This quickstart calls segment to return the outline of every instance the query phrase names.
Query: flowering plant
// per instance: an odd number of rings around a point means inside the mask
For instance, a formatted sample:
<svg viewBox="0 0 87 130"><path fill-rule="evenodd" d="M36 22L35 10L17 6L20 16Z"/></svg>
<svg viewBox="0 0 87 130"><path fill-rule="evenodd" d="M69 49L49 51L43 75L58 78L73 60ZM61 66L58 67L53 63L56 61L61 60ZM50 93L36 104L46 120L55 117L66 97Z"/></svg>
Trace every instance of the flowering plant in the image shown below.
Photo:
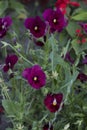
<svg viewBox="0 0 87 130"><path fill-rule="evenodd" d="M0 18L0 38L1 40L0 51L4 60L1 61L0 70L0 81L1 99L2 97L0 112L2 116L9 124L7 130L69 130L80 130L87 129L87 101L86 103L87 97L87 9L84 9L85 5L84 1L58 0L51 6L43 10L39 10L38 15L32 16L28 16L28 10L24 8L23 4L9 0L8 1L9 6L6 6L6 11L12 9L16 10L9 15L6 15L5 9L1 15L5 14L6 16ZM13 17L17 15L17 19ZM14 9L13 4L16 5ZM20 5L21 9L18 9ZM3 6L3 1L1 3Z"/></svg>

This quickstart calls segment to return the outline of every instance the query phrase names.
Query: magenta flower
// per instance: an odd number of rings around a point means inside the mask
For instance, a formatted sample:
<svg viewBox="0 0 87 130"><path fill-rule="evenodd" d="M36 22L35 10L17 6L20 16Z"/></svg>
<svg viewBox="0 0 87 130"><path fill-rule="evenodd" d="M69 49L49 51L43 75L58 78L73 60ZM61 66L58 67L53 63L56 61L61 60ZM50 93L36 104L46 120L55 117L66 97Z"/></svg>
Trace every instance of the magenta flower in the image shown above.
<svg viewBox="0 0 87 130"><path fill-rule="evenodd" d="M49 23L51 32L58 31L59 32L63 30L63 29L66 25L66 21L63 14L59 9L55 10L50 9L46 9L43 14L44 19Z"/></svg>
<svg viewBox="0 0 87 130"><path fill-rule="evenodd" d="M50 123L46 124L43 126L43 130L53 130L53 126L51 125L50 127L49 124Z"/></svg>
<svg viewBox="0 0 87 130"><path fill-rule="evenodd" d="M0 38L4 37L5 36L7 31L9 27L9 25L10 27L12 23L12 19L8 16L7 17L1 18L0 19Z"/></svg>
<svg viewBox="0 0 87 130"><path fill-rule="evenodd" d="M87 81L87 75L83 73L79 73L77 77L77 79L78 79L82 82L83 82Z"/></svg>
<svg viewBox="0 0 87 130"><path fill-rule="evenodd" d="M34 66L30 68L26 68L23 72L22 74L24 78L28 80L28 82L32 87L36 89L40 89L42 87L46 84L46 76L44 72L39 65L34 65Z"/></svg>
<svg viewBox="0 0 87 130"><path fill-rule="evenodd" d="M10 69L13 69L14 65L17 63L18 59L19 58L15 55L8 55L5 60L5 64L3 68L4 72L6 72Z"/></svg>
<svg viewBox="0 0 87 130"><path fill-rule="evenodd" d="M79 24L83 29L86 34L87 32L87 23L84 23L83 22L79 23Z"/></svg>
<svg viewBox="0 0 87 130"><path fill-rule="evenodd" d="M44 36L46 28L46 25L44 21L43 22L39 16L34 17L36 18L27 18L25 21L25 27L30 30L31 34L33 34L34 37L39 38L43 36Z"/></svg>
<svg viewBox="0 0 87 130"><path fill-rule="evenodd" d="M40 47L44 46L45 42L46 42L47 38L45 35L43 38L43 41L42 41L35 39L35 44L38 46L42 46Z"/></svg>
<svg viewBox="0 0 87 130"><path fill-rule="evenodd" d="M37 41L34 43L38 46L44 46L44 43L41 41Z"/></svg>
<svg viewBox="0 0 87 130"><path fill-rule="evenodd" d="M82 61L83 64L87 64L87 55L85 55L85 57Z"/></svg>
<svg viewBox="0 0 87 130"><path fill-rule="evenodd" d="M4 114L4 109L2 105L0 107L0 115L3 114Z"/></svg>
<svg viewBox="0 0 87 130"><path fill-rule="evenodd" d="M47 109L51 112L55 112L59 110L61 103L63 99L63 94L61 93L57 93L59 94L49 94L45 97L44 102L45 105Z"/></svg>
<svg viewBox="0 0 87 130"><path fill-rule="evenodd" d="M74 59L72 58L69 52L67 52L65 56L64 60L71 63L72 65L74 63Z"/></svg>

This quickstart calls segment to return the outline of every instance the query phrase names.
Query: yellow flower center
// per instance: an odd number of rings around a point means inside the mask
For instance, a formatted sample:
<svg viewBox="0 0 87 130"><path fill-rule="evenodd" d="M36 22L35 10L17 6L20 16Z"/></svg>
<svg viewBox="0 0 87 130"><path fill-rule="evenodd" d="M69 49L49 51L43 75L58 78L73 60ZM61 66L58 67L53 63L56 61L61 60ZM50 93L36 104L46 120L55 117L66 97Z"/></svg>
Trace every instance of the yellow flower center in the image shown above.
<svg viewBox="0 0 87 130"><path fill-rule="evenodd" d="M37 25L36 27L35 25L34 30L37 31L38 29Z"/></svg>
<svg viewBox="0 0 87 130"><path fill-rule="evenodd" d="M34 77L34 81L37 81L37 77Z"/></svg>
<svg viewBox="0 0 87 130"><path fill-rule="evenodd" d="M53 22L56 23L58 21L55 19L53 19Z"/></svg>
<svg viewBox="0 0 87 130"><path fill-rule="evenodd" d="M57 104L57 102L55 98L53 101L53 106L56 106Z"/></svg>

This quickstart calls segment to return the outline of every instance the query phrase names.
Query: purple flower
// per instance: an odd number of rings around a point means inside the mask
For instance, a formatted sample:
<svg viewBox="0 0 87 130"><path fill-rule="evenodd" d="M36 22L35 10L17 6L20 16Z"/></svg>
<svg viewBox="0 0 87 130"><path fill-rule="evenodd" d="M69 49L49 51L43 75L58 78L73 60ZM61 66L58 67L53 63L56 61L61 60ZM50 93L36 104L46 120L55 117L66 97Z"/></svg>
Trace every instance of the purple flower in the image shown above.
<svg viewBox="0 0 87 130"><path fill-rule="evenodd" d="M63 94L61 93L57 93L59 94L49 94L45 97L44 102L45 105L50 112L54 112L58 111L58 110L60 107L61 103L63 99Z"/></svg>
<svg viewBox="0 0 87 130"><path fill-rule="evenodd" d="M39 38L43 36L44 36L46 28L46 25L44 21L43 22L39 16L34 17L36 18L27 18L25 21L25 27L30 30L31 34L33 34L34 37Z"/></svg>
<svg viewBox="0 0 87 130"><path fill-rule="evenodd" d="M82 82L83 82L87 81L87 75L83 73L79 73L77 77L77 79L78 79Z"/></svg>
<svg viewBox="0 0 87 130"><path fill-rule="evenodd" d="M4 114L4 109L2 105L0 107L0 115L3 114Z"/></svg>
<svg viewBox="0 0 87 130"><path fill-rule="evenodd" d="M44 43L41 41L37 41L34 43L38 46L44 46Z"/></svg>
<svg viewBox="0 0 87 130"><path fill-rule="evenodd" d="M43 127L43 130L53 130L53 125L49 126L49 122L47 125L46 123Z"/></svg>
<svg viewBox="0 0 87 130"><path fill-rule="evenodd" d="M74 59L71 58L73 57L71 57L69 52L67 52L65 56L64 60L70 62L72 65L74 63Z"/></svg>
<svg viewBox="0 0 87 130"><path fill-rule="evenodd" d="M0 38L1 38L6 35L6 33L9 27L12 23L12 19L8 16L7 17L1 18L0 19Z"/></svg>
<svg viewBox="0 0 87 130"><path fill-rule="evenodd" d="M14 77L14 73L12 73L14 72L10 73L9 77L10 79Z"/></svg>
<svg viewBox="0 0 87 130"><path fill-rule="evenodd" d="M82 61L83 64L87 64L87 54L84 59Z"/></svg>
<svg viewBox="0 0 87 130"><path fill-rule="evenodd" d="M63 29L66 25L66 21L63 14L59 9L55 10L50 9L46 9L43 14L44 19L49 23L51 32L58 31L59 32L63 30Z"/></svg>
<svg viewBox="0 0 87 130"><path fill-rule="evenodd" d="M36 89L40 89L42 87L46 84L46 76L44 72L39 65L34 65L33 67L24 69L23 73L22 74L24 78L28 80L28 82L32 87Z"/></svg>
<svg viewBox="0 0 87 130"><path fill-rule="evenodd" d="M10 69L13 69L14 65L17 63L18 59L18 57L17 56L13 54L14 55L8 55L5 60L5 64L3 68L4 72L6 72Z"/></svg>
<svg viewBox="0 0 87 130"><path fill-rule="evenodd" d="M82 30L86 31L84 32L87 33L87 23L84 23L82 22L78 24L84 29Z"/></svg>
<svg viewBox="0 0 87 130"><path fill-rule="evenodd" d="M34 39L35 43L37 46L42 46L40 47L44 46L45 42L46 42L47 38L48 37L44 36L42 41L40 40Z"/></svg>

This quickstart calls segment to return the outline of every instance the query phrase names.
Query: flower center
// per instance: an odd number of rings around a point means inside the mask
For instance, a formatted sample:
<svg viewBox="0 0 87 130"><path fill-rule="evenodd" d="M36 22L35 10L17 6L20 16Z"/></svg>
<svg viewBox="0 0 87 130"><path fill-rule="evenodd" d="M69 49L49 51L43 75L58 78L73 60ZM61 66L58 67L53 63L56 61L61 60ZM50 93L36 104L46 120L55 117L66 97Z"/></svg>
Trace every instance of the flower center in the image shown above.
<svg viewBox="0 0 87 130"><path fill-rule="evenodd" d="M35 25L34 30L37 31L38 29L37 25L36 27Z"/></svg>
<svg viewBox="0 0 87 130"><path fill-rule="evenodd" d="M39 80L38 79L36 76L32 79L35 81Z"/></svg>
<svg viewBox="0 0 87 130"><path fill-rule="evenodd" d="M5 25L2 25L2 29L6 28L5 27Z"/></svg>
<svg viewBox="0 0 87 130"><path fill-rule="evenodd" d="M57 104L57 102L55 98L53 101L53 106L56 106Z"/></svg>
<svg viewBox="0 0 87 130"><path fill-rule="evenodd" d="M7 22L3 22L5 23L2 23L2 29L5 29L7 24Z"/></svg>
<svg viewBox="0 0 87 130"><path fill-rule="evenodd" d="M10 62L8 63L9 67L11 67L11 63Z"/></svg>
<svg viewBox="0 0 87 130"><path fill-rule="evenodd" d="M53 19L53 23L56 23L57 21L57 19Z"/></svg>

